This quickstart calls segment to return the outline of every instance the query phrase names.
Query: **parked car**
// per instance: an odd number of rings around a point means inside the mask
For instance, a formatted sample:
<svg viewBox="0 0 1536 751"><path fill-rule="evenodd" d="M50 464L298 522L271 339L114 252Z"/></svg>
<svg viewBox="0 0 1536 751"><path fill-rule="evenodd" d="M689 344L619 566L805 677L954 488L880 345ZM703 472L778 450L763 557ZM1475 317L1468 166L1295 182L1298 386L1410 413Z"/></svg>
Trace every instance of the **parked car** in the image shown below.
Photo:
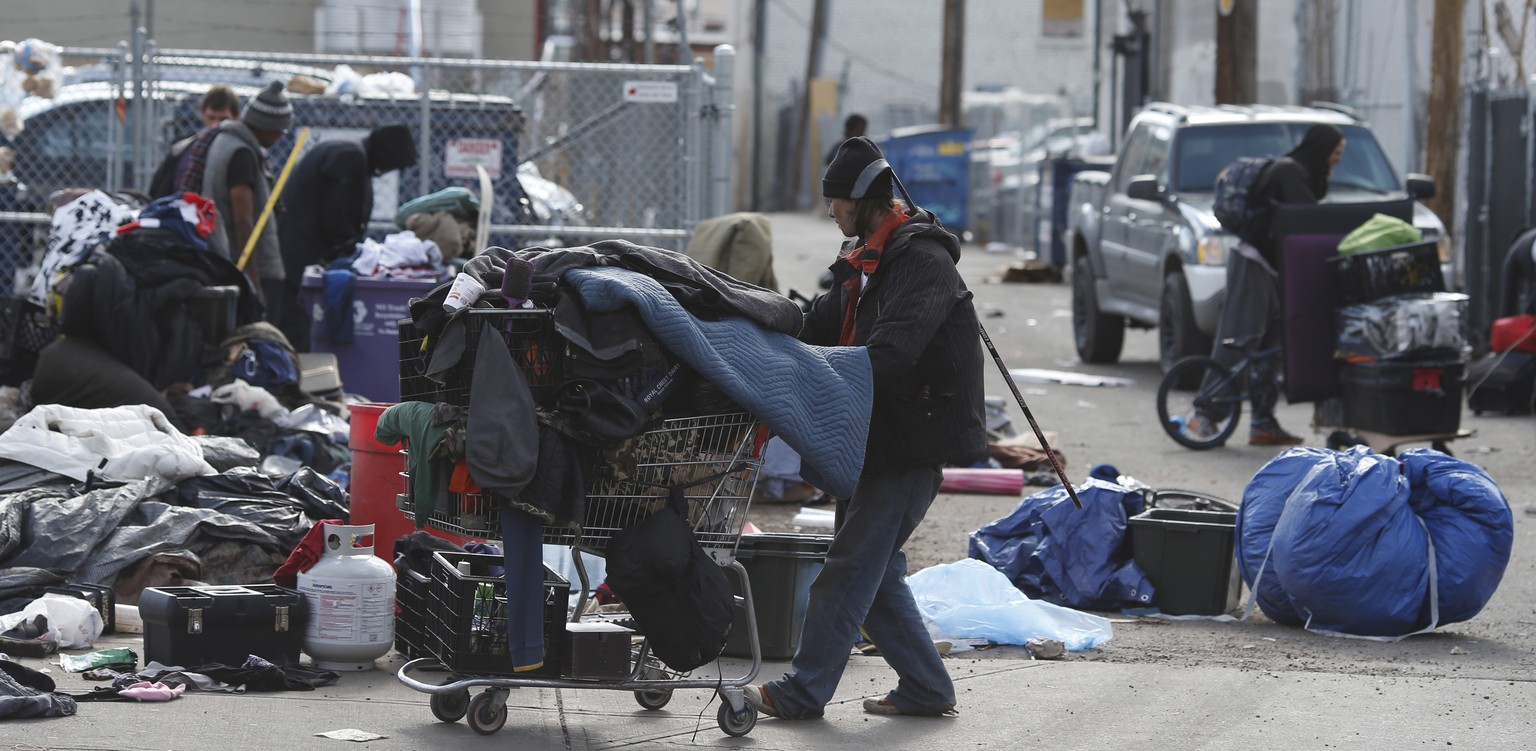
<svg viewBox="0 0 1536 751"><path fill-rule="evenodd" d="M1211 210L1215 177L1227 165L1242 156L1278 156L1290 150L1314 123L1331 123L1343 129L1348 144L1330 179L1327 203L1374 202L1433 196L1433 183L1426 176L1410 174L1405 181L1394 170L1365 121L1341 107L1187 107L1158 103L1144 108L1136 117L1110 171L1082 171L1074 177L1068 230L1073 294L1073 325L1076 348L1084 363L1112 363L1119 359L1126 327L1159 328L1159 361L1165 371L1183 356L1208 353L1225 298L1226 257L1238 240L1220 227ZM1412 221L1428 239L1437 239L1448 284L1453 278L1450 240L1436 215L1416 201Z"/></svg>

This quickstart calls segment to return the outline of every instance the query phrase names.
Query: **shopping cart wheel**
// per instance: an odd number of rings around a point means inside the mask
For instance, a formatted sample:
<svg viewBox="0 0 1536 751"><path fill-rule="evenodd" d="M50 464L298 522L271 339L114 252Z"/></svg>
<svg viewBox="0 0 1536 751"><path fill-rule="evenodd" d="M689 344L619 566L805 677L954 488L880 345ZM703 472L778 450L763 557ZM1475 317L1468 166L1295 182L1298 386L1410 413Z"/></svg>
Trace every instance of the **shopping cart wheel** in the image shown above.
<svg viewBox="0 0 1536 751"><path fill-rule="evenodd" d="M454 723L464 717L470 702L467 689L450 693L432 694L430 698L430 707L434 717L443 722Z"/></svg>
<svg viewBox="0 0 1536 751"><path fill-rule="evenodd" d="M504 701L496 701L495 690L490 690L475 696L470 702L468 708L467 721L470 727L477 733L483 735L491 735L497 733L505 724L508 712Z"/></svg>
<svg viewBox="0 0 1536 751"><path fill-rule="evenodd" d="M756 710L750 706L746 706L741 712L733 711L729 701L722 700L717 716L718 724L722 731L733 737L741 737L747 735L755 725L757 714Z"/></svg>
<svg viewBox="0 0 1536 751"><path fill-rule="evenodd" d="M654 689L652 690L638 690L634 692L637 703L643 708L649 710L659 710L668 704L672 696L672 689Z"/></svg>

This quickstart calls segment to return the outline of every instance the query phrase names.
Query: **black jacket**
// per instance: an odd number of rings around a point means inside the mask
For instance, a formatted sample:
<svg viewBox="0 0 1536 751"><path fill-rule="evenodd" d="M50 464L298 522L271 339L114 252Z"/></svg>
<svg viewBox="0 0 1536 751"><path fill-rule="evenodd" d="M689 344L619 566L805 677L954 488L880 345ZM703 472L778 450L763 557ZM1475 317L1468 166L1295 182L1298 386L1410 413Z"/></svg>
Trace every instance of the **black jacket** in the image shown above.
<svg viewBox="0 0 1536 751"><path fill-rule="evenodd" d="M1311 178L1306 168L1295 160L1287 156L1278 158L1265 169L1254 182L1250 189L1248 199L1250 206L1266 207L1245 223L1240 232L1241 239L1256 248L1275 270L1280 268L1277 245L1271 235L1273 215L1272 206L1280 204L1315 204L1320 201L1311 188Z"/></svg>
<svg viewBox="0 0 1536 751"><path fill-rule="evenodd" d="M301 279L304 267L316 263L323 264L354 253L356 244L364 239L373 205L372 176L364 144L353 140L337 139L322 142L306 153L294 167L283 197L284 214L279 225L280 243L288 280L296 286Z"/></svg>
<svg viewBox="0 0 1536 751"><path fill-rule="evenodd" d="M920 210L896 230L883 252L880 262L860 293L856 315L854 345L867 346L873 367L875 394L865 461L866 472L950 463L968 464L986 457L983 405L983 366L978 323L971 297L955 266L961 253L957 239L938 225L930 212ZM832 290L816 299L806 317L799 338L808 344L837 346L846 304L842 283L860 272L840 257L831 267L835 278Z"/></svg>

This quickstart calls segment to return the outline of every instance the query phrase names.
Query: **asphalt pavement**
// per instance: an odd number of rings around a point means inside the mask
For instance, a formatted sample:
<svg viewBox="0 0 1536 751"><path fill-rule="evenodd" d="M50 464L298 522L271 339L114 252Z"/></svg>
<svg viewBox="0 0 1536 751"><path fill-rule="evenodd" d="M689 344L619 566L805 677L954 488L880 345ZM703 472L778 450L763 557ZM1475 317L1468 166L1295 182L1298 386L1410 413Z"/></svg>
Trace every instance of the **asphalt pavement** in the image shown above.
<svg viewBox="0 0 1536 751"><path fill-rule="evenodd" d="M1390 644L1331 638L1267 622L1162 621L1114 615L1115 638L1101 647L1054 661L1033 661L1021 647L952 654L946 661L959 692L958 718L891 718L866 715L859 702L892 688L895 677L878 657L854 656L824 719L792 722L763 717L743 739L723 735L715 721L719 701L710 690L679 690L660 711L644 710L628 692L523 687L510 693L507 725L496 735L478 736L465 724L435 721L425 695L408 689L394 676L404 659L391 653L373 671L345 674L337 684L310 692L230 695L191 693L164 704L88 703L72 718L0 722L0 749L232 749L345 749L350 743L314 735L349 727L386 737L361 744L368 749L594 749L675 747L782 749L1119 749L1137 746L1185 749L1391 749L1439 747L1510 749L1533 747L1536 662L1536 515L1525 512L1536 500L1536 419L1466 415L1463 423L1478 435L1451 444L1456 453L1488 469L1515 508L1516 547L1501 588L1481 615L1433 634ZM998 283L1001 268L1015 259L968 244L961 266L991 334L1011 366L1118 376L1133 382L1121 388L1020 384L1041 427L1058 435L1074 480L1102 462L1155 487L1190 487L1237 501L1248 478L1277 452L1240 444L1209 452L1188 452L1161 435L1152 403L1158 376L1153 333L1131 332L1120 365L1084 367L1071 351L1069 289L1063 284ZM943 495L908 547L914 570L964 557L968 532L1008 511L1017 500L1011 497ZM839 240L831 222L807 215L774 216L776 266L781 284L811 291ZM789 530L793 506L755 507L751 519L767 530ZM1281 421L1319 446L1324 436L1308 432L1309 406L1281 405ZM93 684L61 671L54 660L20 660L50 673L65 691L86 692ZM134 635L106 636L98 646L143 648ZM747 667L741 660L723 660L719 674L739 678ZM988 393L1008 393L999 375L989 372ZM788 666L769 662L757 680L775 677Z"/></svg>

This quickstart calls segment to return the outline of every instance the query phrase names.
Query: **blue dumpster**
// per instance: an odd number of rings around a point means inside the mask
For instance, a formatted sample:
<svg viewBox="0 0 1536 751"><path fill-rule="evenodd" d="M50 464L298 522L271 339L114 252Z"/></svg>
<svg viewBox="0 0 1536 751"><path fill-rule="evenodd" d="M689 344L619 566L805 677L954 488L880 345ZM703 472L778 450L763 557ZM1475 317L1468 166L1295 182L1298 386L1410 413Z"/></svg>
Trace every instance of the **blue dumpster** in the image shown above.
<svg viewBox="0 0 1536 751"><path fill-rule="evenodd" d="M895 129L880 145L893 169L920 208L931 210L946 228L956 232L966 229L969 214L971 129L953 129L935 125Z"/></svg>

